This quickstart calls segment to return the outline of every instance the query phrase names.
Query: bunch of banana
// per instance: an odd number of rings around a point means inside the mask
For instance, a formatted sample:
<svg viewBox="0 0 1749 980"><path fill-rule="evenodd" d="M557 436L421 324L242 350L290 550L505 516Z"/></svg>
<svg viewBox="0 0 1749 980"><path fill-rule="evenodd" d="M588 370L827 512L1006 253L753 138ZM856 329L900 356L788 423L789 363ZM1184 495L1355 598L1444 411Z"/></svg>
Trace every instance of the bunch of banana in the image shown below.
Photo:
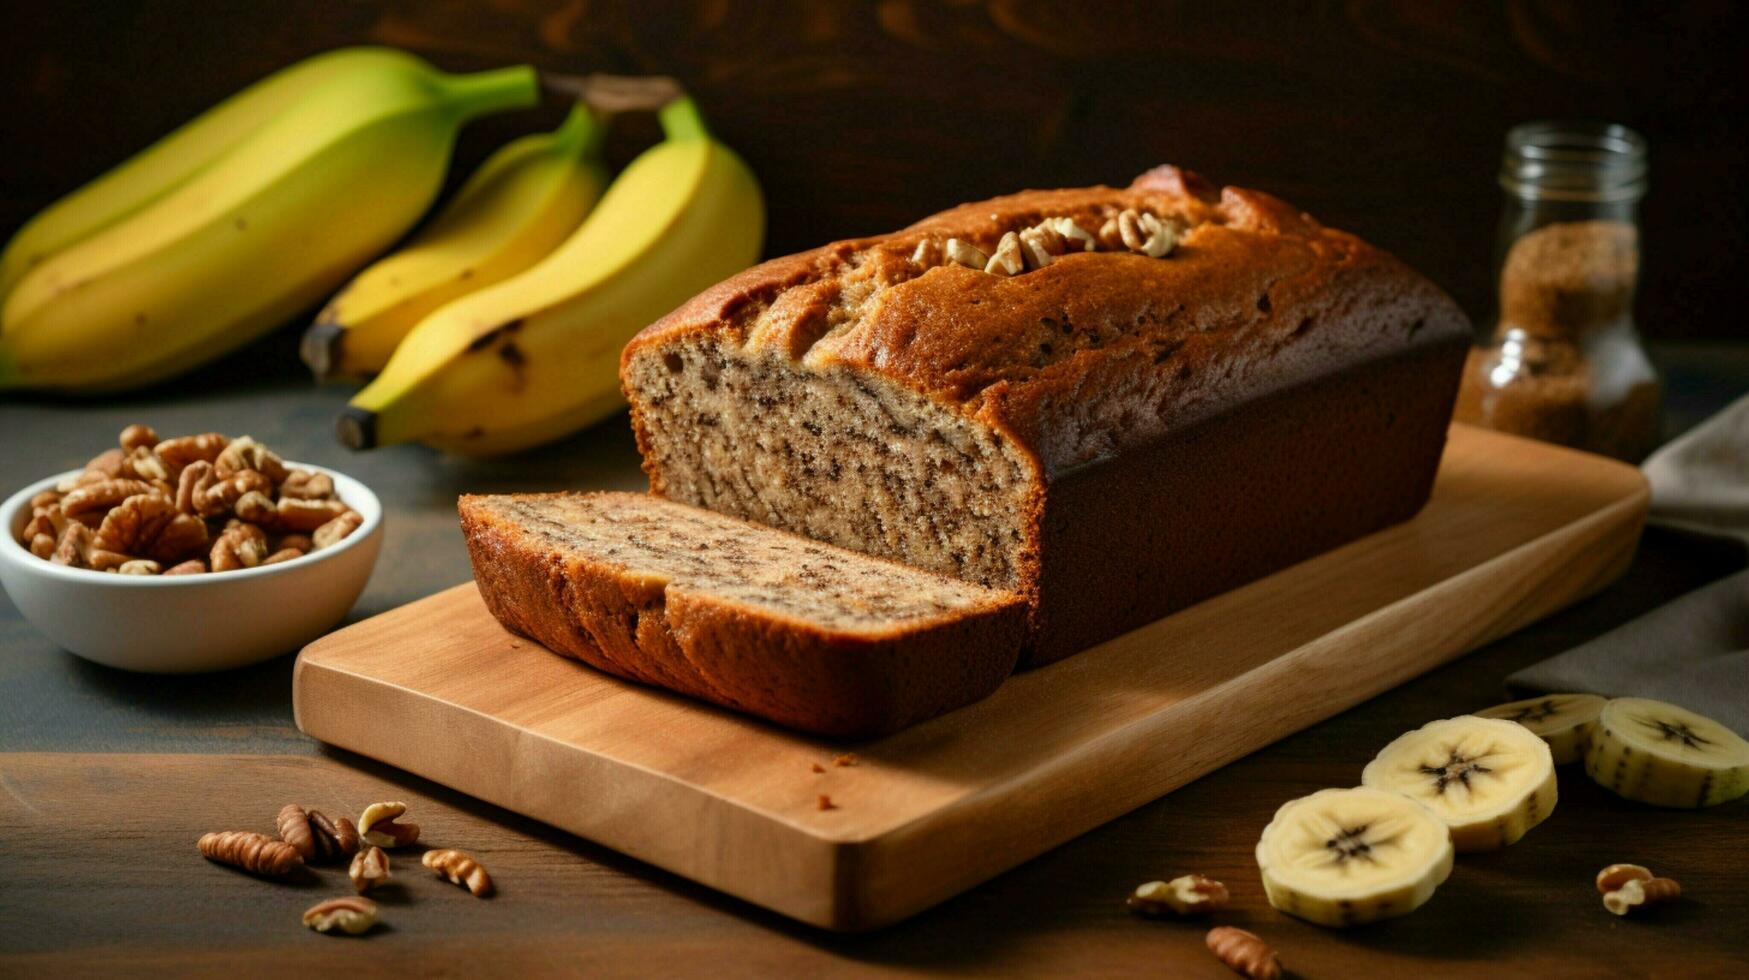
<svg viewBox="0 0 1749 980"><path fill-rule="evenodd" d="M1606 703L1599 716L1598 729L1585 755L1585 771L1598 783L1625 798L1660 806L1692 808L1727 802L1749 793L1749 741L1717 722L1672 704L1644 698L1617 698Z"/></svg>
<svg viewBox="0 0 1749 980"><path fill-rule="evenodd" d="M27 271L54 254L127 217L180 184L321 85L392 67L426 67L416 57L392 48L362 47L337 50L308 58L259 81L187 123L83 187L50 205L24 225L0 253L0 303Z"/></svg>
<svg viewBox="0 0 1749 980"><path fill-rule="evenodd" d="M706 287L752 264L760 251L766 214L758 185L740 158L710 135L692 101L681 96L658 110L665 138L626 167L576 231L534 267L440 307L411 329L375 380L359 393L337 423L340 440L356 450L415 440L466 456L504 453L543 443L595 422L624 406L617 373L621 349L633 334Z"/></svg>
<svg viewBox="0 0 1749 980"><path fill-rule="evenodd" d="M1512 844L1551 814L1558 796L1553 758L1549 746L1524 726L1498 719L1462 716L1429 723L1390 742L1362 772L1362 785L1403 795L1422 803L1450 827L1453 845L1460 852L1490 850Z"/></svg>
<svg viewBox="0 0 1749 980"><path fill-rule="evenodd" d="M1447 826L1430 809L1398 793L1363 787L1350 789L1326 789L1282 805L1264 831L1255 851L1269 904L1284 912L1324 926L1349 926L1410 913L1426 902L1452 871L1454 850Z"/></svg>
<svg viewBox="0 0 1749 980"><path fill-rule="evenodd" d="M536 74L526 66L457 77L440 73L409 56L383 52L340 52L320 71L307 68L271 79L197 121L32 223L8 251L21 275L7 295L0 319L0 388L119 389L161 380L232 350L320 300L359 267L398 238L424 213L442 184L454 136L461 123L482 113L531 105L539 98Z"/></svg>
<svg viewBox="0 0 1749 980"><path fill-rule="evenodd" d="M1475 713L1478 717L1495 718L1518 723L1543 739L1549 746L1556 766L1578 761L1585 753L1607 699L1589 694L1549 694L1499 705Z"/></svg>
<svg viewBox="0 0 1749 980"><path fill-rule="evenodd" d="M495 284L525 270L547 256L577 228L607 185L607 173L599 154L604 127L593 111L579 102L557 131L520 137L495 153L467 180L449 203L400 250L365 269L331 300L304 336L300 354L319 380L365 378L382 370L396 347L424 317L452 300Z"/></svg>

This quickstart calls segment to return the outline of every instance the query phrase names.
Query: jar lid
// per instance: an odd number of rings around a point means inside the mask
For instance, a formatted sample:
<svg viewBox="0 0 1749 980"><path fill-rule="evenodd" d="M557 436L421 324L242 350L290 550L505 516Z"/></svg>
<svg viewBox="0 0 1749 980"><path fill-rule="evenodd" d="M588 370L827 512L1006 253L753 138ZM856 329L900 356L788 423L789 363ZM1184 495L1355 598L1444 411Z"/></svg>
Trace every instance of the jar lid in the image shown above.
<svg viewBox="0 0 1749 980"><path fill-rule="evenodd" d="M1578 121L1541 121L1519 125L1508 131L1499 178L1502 189L1523 199L1605 203L1637 200L1646 193L1648 177L1646 140L1631 128L1616 124Z"/></svg>

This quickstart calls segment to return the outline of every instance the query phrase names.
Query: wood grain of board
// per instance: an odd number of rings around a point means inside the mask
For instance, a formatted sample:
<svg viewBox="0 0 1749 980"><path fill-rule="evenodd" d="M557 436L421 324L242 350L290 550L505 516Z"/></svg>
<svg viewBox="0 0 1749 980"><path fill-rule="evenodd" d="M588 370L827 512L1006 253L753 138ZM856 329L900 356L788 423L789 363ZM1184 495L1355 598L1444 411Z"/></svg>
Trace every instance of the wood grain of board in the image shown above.
<svg viewBox="0 0 1749 980"><path fill-rule="evenodd" d="M865 930L900 920L1238 758L1605 586L1630 561L1644 515L1647 490L1637 470L1594 457L1457 425L1431 503L1417 518L1125 635L1056 665L1014 677L986 701L879 741L848 745L799 735L599 674L509 635L490 618L471 584L458 587L330 635L301 654L293 686L298 725L319 739L390 763L808 923L838 930ZM855 766L831 765L846 750L858 754Z"/></svg>

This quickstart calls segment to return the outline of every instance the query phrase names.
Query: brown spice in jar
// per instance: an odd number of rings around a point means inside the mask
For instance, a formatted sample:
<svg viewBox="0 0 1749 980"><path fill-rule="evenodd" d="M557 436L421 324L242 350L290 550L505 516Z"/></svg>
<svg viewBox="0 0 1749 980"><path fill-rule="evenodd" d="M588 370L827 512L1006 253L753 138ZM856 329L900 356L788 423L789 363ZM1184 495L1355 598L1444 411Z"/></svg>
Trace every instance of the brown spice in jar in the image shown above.
<svg viewBox="0 0 1749 980"><path fill-rule="evenodd" d="M1633 225L1609 220L1549 224L1516 240L1500 273L1501 322L1489 346L1471 351L1455 411L1455 419L1545 441L1582 448L1635 462L1655 446L1659 430L1660 388L1632 334L1630 314L1638 263L1637 236Z"/></svg>
<svg viewBox="0 0 1749 980"><path fill-rule="evenodd" d="M1535 335L1571 339L1593 327L1609 323L1630 313L1638 268L1637 235L1633 224L1595 220L1549 224L1519 238L1510 249L1500 276L1501 321Z"/></svg>

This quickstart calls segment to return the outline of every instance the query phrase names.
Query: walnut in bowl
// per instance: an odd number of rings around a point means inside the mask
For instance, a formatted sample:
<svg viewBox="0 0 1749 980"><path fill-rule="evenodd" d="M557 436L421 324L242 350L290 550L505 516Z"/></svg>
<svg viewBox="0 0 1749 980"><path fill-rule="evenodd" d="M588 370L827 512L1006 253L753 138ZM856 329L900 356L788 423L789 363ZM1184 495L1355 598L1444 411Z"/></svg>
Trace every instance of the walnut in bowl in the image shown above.
<svg viewBox="0 0 1749 980"><path fill-rule="evenodd" d="M208 435L161 442L130 425L119 449L103 454L82 470L50 477L24 488L0 506L0 582L26 619L60 646L89 660L124 669L154 672L194 672L237 667L298 649L342 619L367 582L381 544L381 507L373 493L346 475L317 466L282 461L252 440ZM151 443L129 447L130 433Z"/></svg>

